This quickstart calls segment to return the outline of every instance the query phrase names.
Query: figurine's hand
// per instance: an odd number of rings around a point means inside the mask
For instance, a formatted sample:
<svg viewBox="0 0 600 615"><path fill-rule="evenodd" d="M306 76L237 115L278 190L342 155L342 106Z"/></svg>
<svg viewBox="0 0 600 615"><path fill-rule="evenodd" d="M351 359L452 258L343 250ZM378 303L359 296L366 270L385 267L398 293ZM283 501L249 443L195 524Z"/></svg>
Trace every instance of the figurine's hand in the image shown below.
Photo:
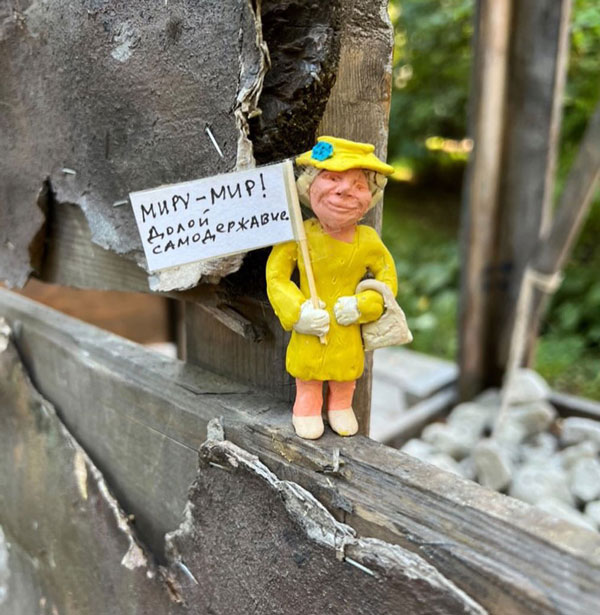
<svg viewBox="0 0 600 615"><path fill-rule="evenodd" d="M315 309L309 299L302 304L299 319L293 327L295 331L302 334L313 335L320 337L326 335L329 329L330 316L327 311L323 309L325 305L324 301L319 300L320 309Z"/></svg>
<svg viewBox="0 0 600 615"><path fill-rule="evenodd" d="M358 308L358 302L356 296L341 296L336 302L333 308L336 320L340 325L347 326L355 323L360 319L361 314Z"/></svg>

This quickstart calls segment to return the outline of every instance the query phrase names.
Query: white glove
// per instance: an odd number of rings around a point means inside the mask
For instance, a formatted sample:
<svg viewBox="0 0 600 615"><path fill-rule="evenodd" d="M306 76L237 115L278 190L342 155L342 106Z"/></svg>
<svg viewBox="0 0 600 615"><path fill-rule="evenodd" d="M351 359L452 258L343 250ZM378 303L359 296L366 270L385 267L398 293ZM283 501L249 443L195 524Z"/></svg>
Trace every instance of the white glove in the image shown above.
<svg viewBox="0 0 600 615"><path fill-rule="evenodd" d="M358 302L356 296L341 296L336 302L333 309L334 309L335 318L340 325L347 326L355 323L360 319L361 314L358 308Z"/></svg>
<svg viewBox="0 0 600 615"><path fill-rule="evenodd" d="M309 299L301 305L300 316L298 320L293 327L295 331L302 334L318 336L318 337L326 335L329 329L330 316L327 311L323 309L325 305L324 301L319 300L320 309L315 309Z"/></svg>

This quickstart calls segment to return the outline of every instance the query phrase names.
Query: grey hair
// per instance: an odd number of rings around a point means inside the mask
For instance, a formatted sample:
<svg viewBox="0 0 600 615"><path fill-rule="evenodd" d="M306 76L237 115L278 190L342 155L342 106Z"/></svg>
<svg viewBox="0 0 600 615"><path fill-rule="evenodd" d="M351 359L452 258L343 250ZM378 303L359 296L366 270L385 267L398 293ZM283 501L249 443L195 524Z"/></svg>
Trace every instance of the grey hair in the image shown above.
<svg viewBox="0 0 600 615"><path fill-rule="evenodd" d="M312 183L319 173L323 170L312 166L305 166L296 181L296 184L300 202L310 208L310 199L309 194ZM365 169L364 170L372 197L368 210L372 208L381 200L383 194L383 190L387 182L387 178L383 174Z"/></svg>

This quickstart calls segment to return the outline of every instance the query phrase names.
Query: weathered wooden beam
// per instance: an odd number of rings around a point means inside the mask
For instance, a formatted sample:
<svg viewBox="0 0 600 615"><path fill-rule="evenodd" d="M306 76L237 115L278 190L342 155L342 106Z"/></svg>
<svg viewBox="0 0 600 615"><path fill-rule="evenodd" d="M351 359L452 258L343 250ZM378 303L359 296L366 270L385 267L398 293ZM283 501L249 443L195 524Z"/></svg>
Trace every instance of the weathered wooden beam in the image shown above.
<svg viewBox="0 0 600 615"><path fill-rule="evenodd" d="M508 361L509 343L515 320L515 308L523 274L540 235L550 220L555 166L566 68L568 33L571 0L533 0L529 2L489 2L482 0L479 6L479 30L476 51L476 80L482 87L473 89L472 103L476 120L473 132L475 146L465 194L463 248L464 273L462 287L460 361L461 370L460 389L463 397L471 397L484 387L500 384ZM494 134L485 134L485 125L493 126ZM496 107L485 107L492 97Z"/></svg>
<svg viewBox="0 0 600 615"><path fill-rule="evenodd" d="M8 502L0 511L0 605L5 613L59 612L65 615L96 615L100 603L104 613L214 614L227 615L233 612L298 613L302 604L310 603L312 612L324 612L333 604L340 615L385 614L395 609L399 601L415 615L486 614L485 610L419 556L403 548L374 539L358 537L350 527L336 520L309 492L293 482L280 480L259 459L224 439L218 420L208 425L209 438L200 449L200 463L179 528L166 536L167 560L160 568L135 535L135 517L125 514L109 490L102 474L61 422L51 404L34 389L8 333L4 320L0 320L0 376L2 380L0 424L0 459L5 470L0 478L0 487Z"/></svg>
<svg viewBox="0 0 600 615"><path fill-rule="evenodd" d="M485 313L488 308L485 286L492 254L502 154L502 134L504 127L505 94L509 56L510 26L512 3L508 0L480 0L477 4L472 83L470 106L470 134L474 141L474 148L469 161L463 196L461 230L461 249L462 267L459 321L459 359L460 373L459 388L461 396L467 398L476 393L482 386L485 367L484 344L486 333Z"/></svg>
<svg viewBox="0 0 600 615"><path fill-rule="evenodd" d="M39 391L59 409L61 418L100 469L126 512L135 514L140 537L157 553L162 553L164 533L177 528L196 469L196 452L206 438L208 421L221 416L227 440L258 456L281 480L293 480L308 490L338 518L353 527L360 536L378 538L409 549L422 556L443 575L491 613L552 614L559 612L587 615L599 609L600 536L551 517L529 505L485 489L360 436L344 440L330 433L314 443L293 436L286 404L190 365L158 355L131 343L54 312L7 291L0 291L0 313L11 322L20 354Z"/></svg>
<svg viewBox="0 0 600 615"><path fill-rule="evenodd" d="M179 613L176 595L167 586L167 575L160 572L155 561L136 539L133 520L125 514L110 492L103 477L86 453L60 422L52 405L33 388L14 346L8 339L8 332L0 319L0 460L3 470L0 474L0 492L2 499L0 510L0 612L7 615L30 613L62 613L66 615L92 615L96 613Z"/></svg>
<svg viewBox="0 0 600 615"><path fill-rule="evenodd" d="M354 0L342 3L341 10L342 25L340 58L336 79L317 132L322 135L331 135L374 144L378 156L385 160L387 152L388 125L391 96L393 30L387 11L388 0ZM358 383L354 396L354 407L359 423L359 432L368 436L370 420L373 354L367 351L365 359L365 373ZM382 204L380 204L366 216L365 222L381 233L382 213Z"/></svg>

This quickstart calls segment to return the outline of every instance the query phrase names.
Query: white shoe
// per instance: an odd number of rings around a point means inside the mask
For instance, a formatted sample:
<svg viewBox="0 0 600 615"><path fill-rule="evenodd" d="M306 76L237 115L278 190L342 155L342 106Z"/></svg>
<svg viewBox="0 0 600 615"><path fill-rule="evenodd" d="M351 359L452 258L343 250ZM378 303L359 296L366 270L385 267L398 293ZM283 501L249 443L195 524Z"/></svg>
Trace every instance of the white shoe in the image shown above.
<svg viewBox="0 0 600 615"><path fill-rule="evenodd" d="M358 423L352 407L340 410L332 410L327 413L329 424L332 430L333 430L342 436L350 436L355 435L358 431Z"/></svg>
<svg viewBox="0 0 600 615"><path fill-rule="evenodd" d="M293 415L292 421L296 434L303 439L318 439L324 433L324 426L321 414L317 415L309 416L299 416Z"/></svg>

